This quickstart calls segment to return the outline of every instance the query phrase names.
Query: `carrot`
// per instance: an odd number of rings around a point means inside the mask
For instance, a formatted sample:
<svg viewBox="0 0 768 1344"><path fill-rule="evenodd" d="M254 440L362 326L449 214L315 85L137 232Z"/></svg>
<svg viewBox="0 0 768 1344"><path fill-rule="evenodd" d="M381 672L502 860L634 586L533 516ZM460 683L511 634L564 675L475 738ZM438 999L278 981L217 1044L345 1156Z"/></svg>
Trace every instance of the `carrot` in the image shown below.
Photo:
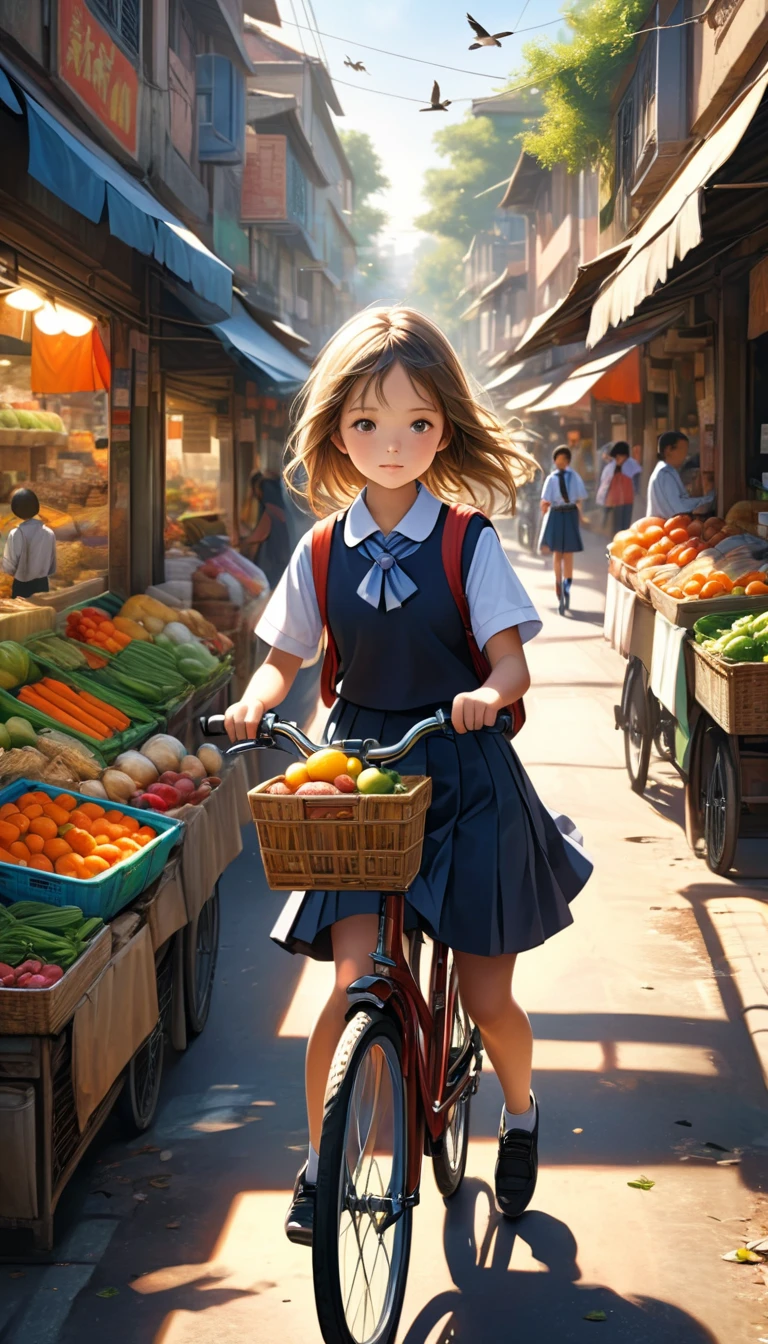
<svg viewBox="0 0 768 1344"><path fill-rule="evenodd" d="M28 687L23 687L18 697L21 702L27 704L68 727L93 738L98 741L104 740L107 735L99 730L98 735L83 725L81 721L72 715L63 711L51 702L36 694Z"/></svg>
<svg viewBox="0 0 768 1344"><path fill-rule="evenodd" d="M107 730L104 725L84 711L79 704L70 700L42 683L36 689L41 698L52 703L58 708L76 718L87 730L92 735L97 735L101 738L112 736L112 730Z"/></svg>
<svg viewBox="0 0 768 1344"><path fill-rule="evenodd" d="M90 693L85 691L81 691L80 696L89 706L98 707L104 712L110 714L117 720L122 730L130 726L130 719L128 718L114 707L107 704Z"/></svg>
<svg viewBox="0 0 768 1344"><path fill-rule="evenodd" d="M64 699L69 700L81 710L84 714L103 722L110 727L114 726L121 730L131 724L128 719L103 701L85 692L78 692L55 679L50 677L44 677L42 683Z"/></svg>

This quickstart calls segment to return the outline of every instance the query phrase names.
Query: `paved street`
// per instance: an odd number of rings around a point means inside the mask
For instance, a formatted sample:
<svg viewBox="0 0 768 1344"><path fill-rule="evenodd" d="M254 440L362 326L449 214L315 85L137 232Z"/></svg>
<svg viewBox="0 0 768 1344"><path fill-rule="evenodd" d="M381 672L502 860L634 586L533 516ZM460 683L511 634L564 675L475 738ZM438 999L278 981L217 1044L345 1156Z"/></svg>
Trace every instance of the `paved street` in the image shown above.
<svg viewBox="0 0 768 1344"><path fill-rule="evenodd" d="M603 562L594 540L574 583L574 616L559 619L542 561L512 554L546 622L530 653L533 683L520 753L545 801L576 819L596 860L596 876L574 906L575 926L521 960L517 990L534 1024L536 1082L542 1113L540 1181L532 1212L512 1227L492 1212L491 1184L501 1093L487 1072L473 1107L468 1175L461 1195L446 1209L426 1168L401 1333L402 1344L578 1343L596 1338L628 1344L754 1344L768 1338L768 1297L761 1267L723 1262L722 1254L768 1231L768 1208L762 1194L768 1163L768 1097L717 930L722 901L734 894L750 906L765 899L765 886L721 882L689 853L682 829L682 791L674 771L656 761L645 800L630 792L612 716L624 667L602 639ZM204 1035L168 1067L157 1125L144 1139L127 1144L114 1119L83 1163L59 1211L57 1248L47 1264L0 1267L0 1338L4 1344L220 1344L250 1339L267 1344L317 1344L309 1255L284 1240L281 1220L306 1145L301 1068L306 1036L328 969L289 958L266 938L282 899L264 888L254 837L248 833L246 850L224 879L222 943L212 1013ZM628 1187L642 1174L656 1183L649 1192ZM584 1319L593 1311L607 1314L602 1325Z"/></svg>

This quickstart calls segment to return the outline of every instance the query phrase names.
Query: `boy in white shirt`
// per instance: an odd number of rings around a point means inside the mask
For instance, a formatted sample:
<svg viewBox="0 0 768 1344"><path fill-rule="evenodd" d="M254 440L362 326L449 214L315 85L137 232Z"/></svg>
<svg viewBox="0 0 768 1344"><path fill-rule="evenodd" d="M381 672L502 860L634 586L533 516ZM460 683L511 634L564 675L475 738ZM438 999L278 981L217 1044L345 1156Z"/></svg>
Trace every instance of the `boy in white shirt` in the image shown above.
<svg viewBox="0 0 768 1344"><path fill-rule="evenodd" d="M38 517L40 506L36 494L28 488L20 488L13 493L10 503L12 511L22 522L9 533L3 556L3 570L13 576L12 597L27 598L35 594L49 591L49 577L56 572L56 544L54 532Z"/></svg>

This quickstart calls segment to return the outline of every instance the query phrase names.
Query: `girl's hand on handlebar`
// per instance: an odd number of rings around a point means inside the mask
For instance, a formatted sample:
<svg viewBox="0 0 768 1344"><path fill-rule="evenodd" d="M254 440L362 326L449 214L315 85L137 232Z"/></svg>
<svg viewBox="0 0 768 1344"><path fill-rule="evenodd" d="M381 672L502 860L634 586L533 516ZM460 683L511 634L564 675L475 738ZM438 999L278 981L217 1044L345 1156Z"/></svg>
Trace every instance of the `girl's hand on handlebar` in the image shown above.
<svg viewBox="0 0 768 1344"><path fill-rule="evenodd" d="M266 707L260 699L249 695L247 690L245 696L227 709L225 716L225 726L228 737L232 743L249 740L254 740L257 736Z"/></svg>
<svg viewBox="0 0 768 1344"><path fill-rule="evenodd" d="M487 685L475 691L461 693L455 697L452 707L451 722L455 731L461 734L471 731L478 731L484 727L494 725L498 715L503 706L500 693Z"/></svg>

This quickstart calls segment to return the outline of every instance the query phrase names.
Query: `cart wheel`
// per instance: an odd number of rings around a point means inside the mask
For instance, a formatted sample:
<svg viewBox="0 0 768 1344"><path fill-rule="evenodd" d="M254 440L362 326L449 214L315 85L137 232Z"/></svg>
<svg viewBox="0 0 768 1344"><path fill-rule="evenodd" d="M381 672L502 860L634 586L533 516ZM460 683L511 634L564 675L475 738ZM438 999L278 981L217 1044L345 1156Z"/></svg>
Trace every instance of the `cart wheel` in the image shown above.
<svg viewBox="0 0 768 1344"><path fill-rule="evenodd" d="M649 689L648 694L652 706L653 742L657 752L662 760L674 762L675 758L675 731L676 723L675 719L669 712L656 698Z"/></svg>
<svg viewBox="0 0 768 1344"><path fill-rule="evenodd" d="M732 867L738 838L741 807L739 772L731 739L720 729L713 727L709 729L710 749L708 756L708 771L703 780L705 790L704 833L707 866L716 874L726 875Z"/></svg>
<svg viewBox="0 0 768 1344"><path fill-rule="evenodd" d="M118 1108L126 1127L139 1134L143 1133L151 1126L156 1111L162 1078L164 1050L164 1024L160 1018L153 1031L131 1060L127 1069L125 1085L118 1100Z"/></svg>
<svg viewBox="0 0 768 1344"><path fill-rule="evenodd" d="M157 954L156 969L159 1016L154 1029L133 1056L126 1071L125 1084L117 1102L117 1110L125 1126L134 1133L142 1134L151 1126L156 1112L162 1079L166 1031L169 1024L173 993L173 959L171 938Z"/></svg>
<svg viewBox="0 0 768 1344"><path fill-rule="evenodd" d="M704 835L704 818L706 801L702 769L707 720L707 716L703 715L697 720L691 739L688 772L685 788L685 823L686 835L689 845L693 851L701 856L701 845Z"/></svg>
<svg viewBox="0 0 768 1344"><path fill-rule="evenodd" d="M220 923L220 906L218 883L195 919L184 928L184 982L187 1022L190 1034L199 1035L205 1027L210 1009L218 951Z"/></svg>
<svg viewBox="0 0 768 1344"><path fill-rule="evenodd" d="M642 795L646 786L652 740L652 726L645 671L639 659L631 659L626 674L622 698L623 720L625 739L625 761L633 791Z"/></svg>

